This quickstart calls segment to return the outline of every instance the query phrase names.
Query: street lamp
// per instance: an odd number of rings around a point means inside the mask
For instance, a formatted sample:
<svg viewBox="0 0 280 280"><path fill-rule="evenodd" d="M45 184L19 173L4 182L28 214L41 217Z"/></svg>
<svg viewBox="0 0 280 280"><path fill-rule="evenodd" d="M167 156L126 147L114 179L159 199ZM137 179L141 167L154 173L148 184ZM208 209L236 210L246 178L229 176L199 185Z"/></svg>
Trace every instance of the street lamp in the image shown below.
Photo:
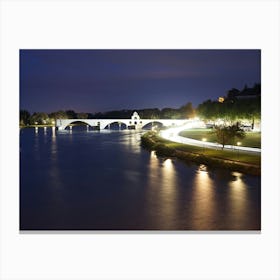
<svg viewBox="0 0 280 280"><path fill-rule="evenodd" d="M242 143L241 142L237 142L237 147L238 145L237 152L237 160L239 157L239 147Z"/></svg>

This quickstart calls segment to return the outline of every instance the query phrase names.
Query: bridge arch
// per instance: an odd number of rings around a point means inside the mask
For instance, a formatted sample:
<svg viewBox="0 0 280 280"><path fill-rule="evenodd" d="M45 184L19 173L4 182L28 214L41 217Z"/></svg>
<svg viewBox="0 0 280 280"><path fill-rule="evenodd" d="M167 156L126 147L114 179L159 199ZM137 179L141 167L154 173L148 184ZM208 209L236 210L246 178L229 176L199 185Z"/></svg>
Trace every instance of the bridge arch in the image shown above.
<svg viewBox="0 0 280 280"><path fill-rule="evenodd" d="M69 127L74 124L80 124L92 126L91 125L90 121L89 123L86 119L84 120L73 120L66 124L64 129L68 129L66 128Z"/></svg>
<svg viewBox="0 0 280 280"><path fill-rule="evenodd" d="M122 121L117 121L118 120L114 121L111 121L105 124L104 123L104 128L102 129L110 129L114 128L119 129L117 128L122 129L126 129L128 125L128 124Z"/></svg>
<svg viewBox="0 0 280 280"><path fill-rule="evenodd" d="M157 127L163 127L164 125L164 123L160 121L154 120L156 121L150 121L143 123L142 129L148 129L154 127L154 128Z"/></svg>

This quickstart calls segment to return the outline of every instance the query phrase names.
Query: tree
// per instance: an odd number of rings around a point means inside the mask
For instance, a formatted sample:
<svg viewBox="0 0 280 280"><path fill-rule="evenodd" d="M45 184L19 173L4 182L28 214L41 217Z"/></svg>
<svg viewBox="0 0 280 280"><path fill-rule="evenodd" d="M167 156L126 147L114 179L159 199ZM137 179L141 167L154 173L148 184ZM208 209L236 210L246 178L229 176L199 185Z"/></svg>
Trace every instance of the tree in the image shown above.
<svg viewBox="0 0 280 280"><path fill-rule="evenodd" d="M23 125L28 125L30 121L30 113L26 110L20 110L20 124Z"/></svg>
<svg viewBox="0 0 280 280"><path fill-rule="evenodd" d="M30 118L30 123L33 124L48 124L49 122L49 118L47 114L43 112L39 112L39 113L34 112Z"/></svg>
<svg viewBox="0 0 280 280"><path fill-rule="evenodd" d="M220 103L209 100L205 101L201 104L200 103L197 109L197 112L199 116L200 117L207 120L214 120L218 118L218 108L222 106L218 106L221 105Z"/></svg>
<svg viewBox="0 0 280 280"><path fill-rule="evenodd" d="M77 118L80 119L87 119L88 118L88 114L86 113L77 113Z"/></svg>
<svg viewBox="0 0 280 280"><path fill-rule="evenodd" d="M187 104L181 107L180 107L179 111L180 111L182 119L183 118L193 118L195 115L195 109L193 107L191 102L188 102Z"/></svg>
<svg viewBox="0 0 280 280"><path fill-rule="evenodd" d="M224 146L229 144L233 144L236 138L238 139L242 139L245 137L245 133L244 130L241 129L238 124L234 124L236 125L226 126L216 126L214 129L214 133L216 134L217 140L218 143L222 144L222 149L224 149Z"/></svg>
<svg viewBox="0 0 280 280"><path fill-rule="evenodd" d="M251 88L249 88L245 85L244 89L240 91L234 88L228 91L227 97L225 97L224 102L221 103L217 101L208 100L204 102L198 106L197 111L198 115L205 120L210 120L214 121L220 119L232 123L242 119L251 120L253 130L254 126L254 121L261 118L261 84L256 84Z"/></svg>
<svg viewBox="0 0 280 280"><path fill-rule="evenodd" d="M161 118L164 119L175 119L180 118L180 113L178 109L170 108L163 108L161 111Z"/></svg>
<svg viewBox="0 0 280 280"><path fill-rule="evenodd" d="M64 111L60 110L60 111L50 113L49 116L50 118L55 120L58 119L68 119L68 115Z"/></svg>
<svg viewBox="0 0 280 280"><path fill-rule="evenodd" d="M77 117L77 115L75 111L73 110L68 110L64 113L66 113L68 118L71 119L76 119Z"/></svg>

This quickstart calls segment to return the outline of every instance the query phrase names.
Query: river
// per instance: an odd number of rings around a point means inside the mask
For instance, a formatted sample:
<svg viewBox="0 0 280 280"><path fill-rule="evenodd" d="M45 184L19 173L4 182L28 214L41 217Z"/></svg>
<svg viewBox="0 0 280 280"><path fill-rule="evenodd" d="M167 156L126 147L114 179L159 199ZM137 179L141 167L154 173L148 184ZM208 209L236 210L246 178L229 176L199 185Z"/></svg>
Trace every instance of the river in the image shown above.
<svg viewBox="0 0 280 280"><path fill-rule="evenodd" d="M72 131L59 132L50 127L45 129L24 128L20 130L20 230L27 230L260 230L261 224L261 177L247 175L236 172L231 172L224 170L210 170L201 165L186 164L175 159L159 158L152 152L146 150L140 146L140 139L141 133L133 130L107 131L103 132L88 130L84 127L73 127Z"/></svg>

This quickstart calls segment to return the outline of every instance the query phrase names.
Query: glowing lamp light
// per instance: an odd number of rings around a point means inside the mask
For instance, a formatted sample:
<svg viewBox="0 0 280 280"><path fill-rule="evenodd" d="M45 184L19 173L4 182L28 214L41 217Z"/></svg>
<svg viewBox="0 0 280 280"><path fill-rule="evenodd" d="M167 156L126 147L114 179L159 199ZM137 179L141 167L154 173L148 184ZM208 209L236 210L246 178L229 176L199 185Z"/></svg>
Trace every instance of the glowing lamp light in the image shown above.
<svg viewBox="0 0 280 280"><path fill-rule="evenodd" d="M240 146L242 143L241 142L237 142L237 146Z"/></svg>
<svg viewBox="0 0 280 280"><path fill-rule="evenodd" d="M205 142L208 140L206 138L202 138L202 141Z"/></svg>

